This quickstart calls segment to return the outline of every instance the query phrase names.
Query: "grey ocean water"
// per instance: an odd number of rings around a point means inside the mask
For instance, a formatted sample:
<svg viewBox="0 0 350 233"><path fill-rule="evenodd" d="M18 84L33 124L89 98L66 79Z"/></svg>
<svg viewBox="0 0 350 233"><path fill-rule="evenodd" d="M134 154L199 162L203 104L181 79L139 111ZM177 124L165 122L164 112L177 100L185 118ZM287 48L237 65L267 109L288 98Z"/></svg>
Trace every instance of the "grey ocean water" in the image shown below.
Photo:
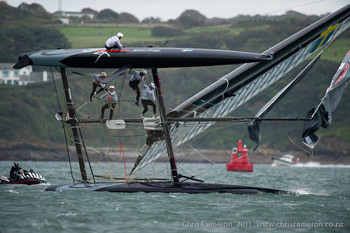
<svg viewBox="0 0 350 233"><path fill-rule="evenodd" d="M292 193L284 195L265 194L251 195L213 194L172 194L154 193L150 194L140 193L129 194L117 193L80 191L64 192L45 192L47 185L26 186L22 185L0 185L0 232L132 232L275 232L350 232L350 166L309 164L296 167L272 167L268 165L256 165L254 173L236 173L223 171L224 164L183 164L182 167L188 171L205 171L210 168L204 175L206 182L215 182L219 176L221 183L248 185L283 189L292 191ZM44 176L50 184L66 184L71 183L68 162L24 162L20 164L27 169L34 166L36 171ZM0 163L1 175L6 175L9 171L12 162L4 162Z"/></svg>

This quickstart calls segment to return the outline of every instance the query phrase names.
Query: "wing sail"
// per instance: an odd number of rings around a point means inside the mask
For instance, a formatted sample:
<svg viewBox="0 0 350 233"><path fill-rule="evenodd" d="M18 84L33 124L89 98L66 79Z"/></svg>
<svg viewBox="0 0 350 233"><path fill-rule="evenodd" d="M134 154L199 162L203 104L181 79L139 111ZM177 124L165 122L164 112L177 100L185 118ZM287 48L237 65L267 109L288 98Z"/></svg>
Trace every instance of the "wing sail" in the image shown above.
<svg viewBox="0 0 350 233"><path fill-rule="evenodd" d="M262 54L269 55L273 55L273 59L269 61L247 64L242 65L237 69L226 75L211 85L187 100L181 104L168 114L169 117L223 117L237 108L275 82L281 78L287 73L320 49L322 49L348 28L350 27L350 4L323 18L293 35L266 51ZM199 123L192 127L186 127L186 123L173 127L171 134L174 146L181 145L205 130L213 124L212 121L207 123ZM134 166L135 171L147 165L156 159L161 155L166 153L166 148L164 142L159 141L145 147Z"/></svg>

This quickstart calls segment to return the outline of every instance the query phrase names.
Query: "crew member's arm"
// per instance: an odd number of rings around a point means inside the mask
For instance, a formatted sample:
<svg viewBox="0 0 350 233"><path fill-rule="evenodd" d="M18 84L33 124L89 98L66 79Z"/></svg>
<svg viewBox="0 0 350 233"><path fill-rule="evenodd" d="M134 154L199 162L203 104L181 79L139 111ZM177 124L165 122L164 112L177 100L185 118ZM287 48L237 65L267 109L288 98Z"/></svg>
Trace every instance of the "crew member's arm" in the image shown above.
<svg viewBox="0 0 350 233"><path fill-rule="evenodd" d="M107 96L108 94L108 92L105 93L98 98L101 99Z"/></svg>
<svg viewBox="0 0 350 233"><path fill-rule="evenodd" d="M119 47L117 48L122 48L125 47L121 44L119 38L117 41L116 39L116 45Z"/></svg>

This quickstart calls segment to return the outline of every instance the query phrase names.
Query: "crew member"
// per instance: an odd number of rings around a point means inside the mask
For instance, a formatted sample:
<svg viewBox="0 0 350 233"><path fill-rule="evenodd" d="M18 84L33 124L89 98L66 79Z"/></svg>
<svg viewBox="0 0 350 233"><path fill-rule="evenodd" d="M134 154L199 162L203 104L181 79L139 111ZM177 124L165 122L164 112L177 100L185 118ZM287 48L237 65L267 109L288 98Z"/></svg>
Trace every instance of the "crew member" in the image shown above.
<svg viewBox="0 0 350 233"><path fill-rule="evenodd" d="M10 173L10 180L17 180L19 178L20 170L22 169L24 171L26 170L20 167L19 166L19 162L14 162L14 164L11 168Z"/></svg>
<svg viewBox="0 0 350 233"><path fill-rule="evenodd" d="M129 82L129 86L137 93L136 97L136 101L135 103L138 107L139 105L140 95L140 91L139 86L138 86L140 82L145 80L145 76L147 73L147 71L143 69L144 70L138 71L133 71L128 73L131 74L132 74Z"/></svg>
<svg viewBox="0 0 350 233"><path fill-rule="evenodd" d="M153 117L157 116L156 115L156 108L155 101L156 101L153 90L155 89L155 87L154 83L152 83L149 85L145 84L142 90L141 95L141 102L142 104L144 109L141 115L141 118L143 118L145 113L148 111L148 105L152 106L153 108ZM152 96L153 102L151 99Z"/></svg>
<svg viewBox="0 0 350 233"><path fill-rule="evenodd" d="M104 90L105 90L106 84L104 84L101 82L107 78L107 76L105 72L101 72L101 74L95 74L91 75L93 79L93 85L92 90L90 94L90 102L92 102L92 98L95 94L96 95ZM96 92L97 87L100 87L100 89Z"/></svg>
<svg viewBox="0 0 350 233"><path fill-rule="evenodd" d="M115 88L112 84L104 95L103 93L103 95L99 98L101 99L107 96L107 103L102 107L101 112L101 118L104 118L104 114L105 110L109 108L110 110L109 120L110 119L112 119L113 113L113 111L117 103L118 98L116 92L115 93Z"/></svg>
<svg viewBox="0 0 350 233"><path fill-rule="evenodd" d="M116 34L117 35L110 38L105 42L105 46L106 50L116 49L120 49L124 47L121 43L120 41L123 37L123 34L120 32L119 32Z"/></svg>

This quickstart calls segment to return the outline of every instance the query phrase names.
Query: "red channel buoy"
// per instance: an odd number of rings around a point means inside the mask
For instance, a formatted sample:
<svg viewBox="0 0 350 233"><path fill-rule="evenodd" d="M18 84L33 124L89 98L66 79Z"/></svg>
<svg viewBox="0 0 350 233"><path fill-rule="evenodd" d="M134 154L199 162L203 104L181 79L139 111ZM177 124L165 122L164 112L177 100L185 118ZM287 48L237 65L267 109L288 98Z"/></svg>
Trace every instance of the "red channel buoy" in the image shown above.
<svg viewBox="0 0 350 233"><path fill-rule="evenodd" d="M238 148L233 148L231 159L229 163L226 163L226 170L229 171L236 171L249 172L253 172L253 163L250 163L249 160L248 154L248 150L245 145L243 148L242 146L242 142L240 139L238 142Z"/></svg>

